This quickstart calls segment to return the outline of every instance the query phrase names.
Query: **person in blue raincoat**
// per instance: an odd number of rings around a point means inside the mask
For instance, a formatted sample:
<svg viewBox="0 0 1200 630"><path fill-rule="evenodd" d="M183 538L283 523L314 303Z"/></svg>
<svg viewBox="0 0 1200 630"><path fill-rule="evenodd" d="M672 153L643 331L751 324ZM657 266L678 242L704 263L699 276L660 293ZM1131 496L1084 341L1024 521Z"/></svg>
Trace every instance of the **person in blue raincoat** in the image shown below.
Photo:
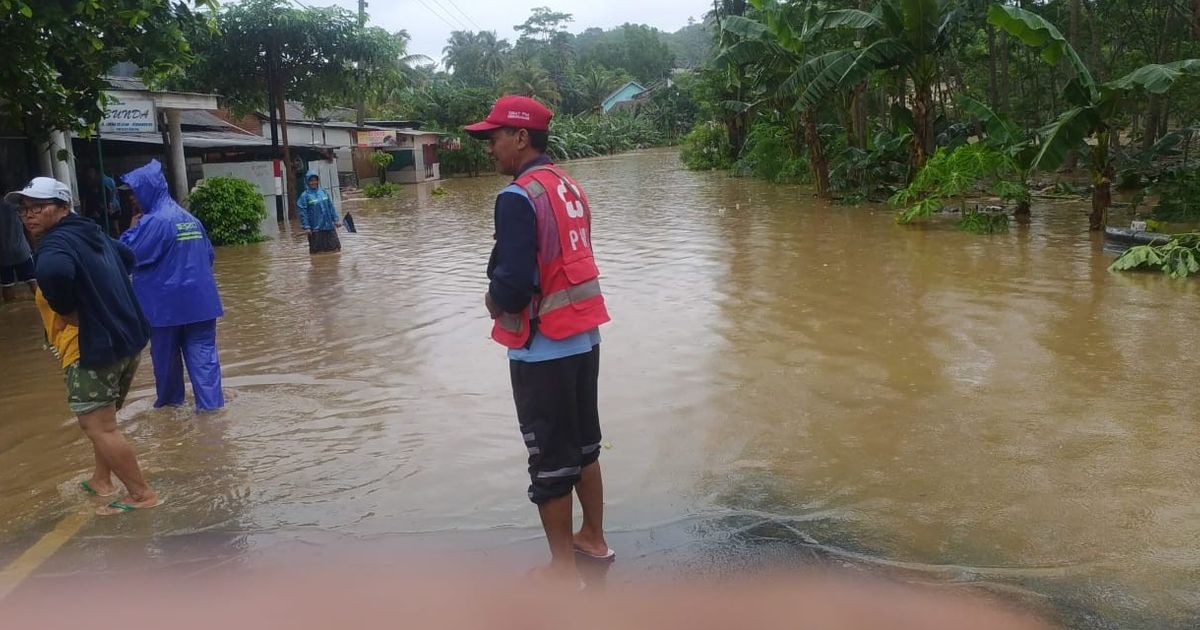
<svg viewBox="0 0 1200 630"><path fill-rule="evenodd" d="M310 254L340 251L342 245L336 231L341 225L341 221L333 204L332 197L320 184L319 177L315 170L310 169L304 178L308 188L297 198L297 205L301 226L308 238Z"/></svg>
<svg viewBox="0 0 1200 630"><path fill-rule="evenodd" d="M119 238L134 251L133 288L151 325L151 352L157 391L155 407L183 405L184 401L183 364L187 367L198 411L210 411L222 408L224 403L216 338L216 320L224 314L213 271L215 252L203 225L170 197L162 166L156 159L147 164L125 175L122 179L130 188L136 207L134 225Z"/></svg>

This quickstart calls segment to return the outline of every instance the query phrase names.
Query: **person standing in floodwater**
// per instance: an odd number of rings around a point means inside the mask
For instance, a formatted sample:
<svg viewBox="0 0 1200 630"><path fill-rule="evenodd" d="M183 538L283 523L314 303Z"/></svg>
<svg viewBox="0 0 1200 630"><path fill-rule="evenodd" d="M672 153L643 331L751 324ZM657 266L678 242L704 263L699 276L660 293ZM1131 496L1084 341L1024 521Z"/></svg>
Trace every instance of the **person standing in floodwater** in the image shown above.
<svg viewBox="0 0 1200 630"><path fill-rule="evenodd" d="M139 306L128 276L134 265L134 254L127 246L105 235L95 223L71 212L72 196L69 186L51 178L34 178L23 190L8 193L4 200L19 205L23 225L38 242L36 263L38 290L36 298L48 340L59 356L65 376L69 407L78 418L79 425L94 446L95 473L80 485L90 494L106 497L117 493L111 477L114 472L129 492L126 499L103 506L96 512L105 515L155 507L159 502L158 496L145 480L135 454L117 427L116 412L123 406L149 335L149 324Z"/></svg>
<svg viewBox="0 0 1200 630"><path fill-rule="evenodd" d="M17 298L16 287L22 283L27 286L31 295L36 293L35 267L31 249L15 205L3 200L0 204L0 293L4 302L12 301Z"/></svg>
<svg viewBox="0 0 1200 630"><path fill-rule="evenodd" d="M474 137L487 140L487 151L501 173L516 178L498 196L495 205L495 243L488 267L489 286L484 302L493 322L492 338L509 349L510 375L519 424L528 451L529 499L537 505L552 556L551 564L544 569L549 578L575 579L575 555L609 562L616 556L605 540L603 525L603 481L598 459L602 440L598 414L599 326L609 320L592 252L590 208L580 186L545 156L551 111L528 97L508 96L500 98L484 121L464 128ZM584 521L579 532L572 533L573 491L579 496Z"/></svg>
<svg viewBox="0 0 1200 630"><path fill-rule="evenodd" d="M202 412L220 410L224 405L221 371L216 341L216 320L224 314L213 270L215 252L202 223L171 198L161 164L153 160L121 178L131 190L137 218L119 239L135 253L136 264L133 271L133 286L152 327L151 352L157 391L156 407L184 405L185 399L183 375L185 363L198 410Z"/></svg>
<svg viewBox="0 0 1200 630"><path fill-rule="evenodd" d="M331 195L320 186L320 180L316 171L309 169L305 178L307 189L297 198L297 205L301 226L308 238L310 254L326 252L337 252L341 250L341 243L336 230L341 227L341 221L333 204Z"/></svg>

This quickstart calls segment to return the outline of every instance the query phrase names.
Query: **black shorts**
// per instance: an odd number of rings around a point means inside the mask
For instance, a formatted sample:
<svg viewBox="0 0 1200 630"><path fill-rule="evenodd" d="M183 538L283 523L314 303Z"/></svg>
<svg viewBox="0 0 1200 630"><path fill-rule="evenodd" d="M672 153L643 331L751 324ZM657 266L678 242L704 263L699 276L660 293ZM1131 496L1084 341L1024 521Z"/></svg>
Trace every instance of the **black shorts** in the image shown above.
<svg viewBox="0 0 1200 630"><path fill-rule="evenodd" d="M537 504L571 493L580 476L580 469L598 460L601 440L597 400L599 361L599 345L589 352L555 360L533 363L510 361L511 380L520 428L528 451L528 468L531 481L528 493L529 499Z"/></svg>

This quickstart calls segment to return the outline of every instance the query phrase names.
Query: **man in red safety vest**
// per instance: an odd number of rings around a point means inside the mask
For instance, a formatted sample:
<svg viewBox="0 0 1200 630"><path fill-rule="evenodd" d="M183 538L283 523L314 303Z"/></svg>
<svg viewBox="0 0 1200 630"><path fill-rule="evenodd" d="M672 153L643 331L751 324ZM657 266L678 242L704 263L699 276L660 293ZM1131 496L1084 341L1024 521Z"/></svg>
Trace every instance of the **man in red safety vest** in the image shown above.
<svg viewBox="0 0 1200 630"><path fill-rule="evenodd" d="M472 136L487 141L487 150L500 172L516 179L498 195L495 206L495 243L488 267L489 287L484 302L493 321L492 338L508 349L511 380L520 428L529 454L530 500L537 504L553 559L545 571L552 577L574 580L576 555L605 562L616 557L603 532L603 484L598 458L602 440L597 407L600 325L609 320L593 255L590 208L581 187L546 156L551 111L530 97L506 96L499 99L485 120L465 128ZM579 497L584 521L579 532L572 532L573 491Z"/></svg>

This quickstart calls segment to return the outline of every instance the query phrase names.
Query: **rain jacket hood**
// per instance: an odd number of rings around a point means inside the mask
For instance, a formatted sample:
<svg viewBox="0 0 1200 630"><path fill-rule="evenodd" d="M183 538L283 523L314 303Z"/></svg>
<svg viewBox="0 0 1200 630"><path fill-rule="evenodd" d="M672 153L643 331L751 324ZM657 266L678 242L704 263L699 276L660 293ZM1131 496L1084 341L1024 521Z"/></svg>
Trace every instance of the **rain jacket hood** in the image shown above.
<svg viewBox="0 0 1200 630"><path fill-rule="evenodd" d="M74 214L69 214L40 239L36 254L37 279L44 298L54 311L63 315L78 313L80 364L85 367L101 367L138 354L149 340L149 326L132 288L127 274L134 265L134 257L129 248L107 237L94 222Z"/></svg>
<svg viewBox="0 0 1200 630"><path fill-rule="evenodd" d="M156 159L148 164L125 175L122 179L129 185L143 212L143 216L136 226L122 234L121 240L133 250L136 261L133 273L133 287L152 327L178 326L216 319L224 314L212 268L215 252L203 224L170 197L162 166Z"/></svg>

